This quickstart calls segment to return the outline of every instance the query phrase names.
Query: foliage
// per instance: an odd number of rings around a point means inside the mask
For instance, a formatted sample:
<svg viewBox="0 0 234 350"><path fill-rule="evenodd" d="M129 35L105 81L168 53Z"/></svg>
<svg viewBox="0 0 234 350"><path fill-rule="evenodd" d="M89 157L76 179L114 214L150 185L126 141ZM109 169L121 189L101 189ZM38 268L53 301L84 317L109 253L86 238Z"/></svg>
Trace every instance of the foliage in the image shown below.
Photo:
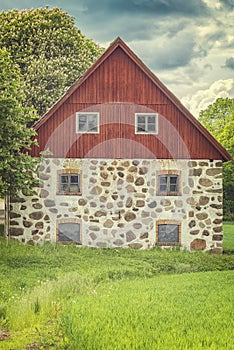
<svg viewBox="0 0 234 350"><path fill-rule="evenodd" d="M4 198L8 195L16 196L19 190L28 190L36 184L36 181L32 174L35 172L37 161L31 157L28 152L35 143L32 138L36 136L35 132L28 127L28 123L35 119L36 113L30 108L22 107L25 100L24 89L24 85L20 73L19 68L11 61L10 56L6 51L0 49L0 198Z"/></svg>
<svg viewBox="0 0 234 350"><path fill-rule="evenodd" d="M63 12L58 8L49 9L47 6L46 8L19 11L15 10L0 13L0 48L4 48L9 51L14 62L18 64L25 79L25 89L27 105L34 106L40 115L44 114L47 109L53 105L56 101L75 80L79 78L98 57L102 52L101 48L91 40L86 38L74 25L74 18Z"/></svg>
<svg viewBox="0 0 234 350"><path fill-rule="evenodd" d="M225 98L218 98L214 104L210 105L207 109L200 112L199 120L211 133L227 150L234 159L234 100L234 99ZM232 160L224 164L223 169L224 193L224 219L229 220L234 220L234 160Z"/></svg>

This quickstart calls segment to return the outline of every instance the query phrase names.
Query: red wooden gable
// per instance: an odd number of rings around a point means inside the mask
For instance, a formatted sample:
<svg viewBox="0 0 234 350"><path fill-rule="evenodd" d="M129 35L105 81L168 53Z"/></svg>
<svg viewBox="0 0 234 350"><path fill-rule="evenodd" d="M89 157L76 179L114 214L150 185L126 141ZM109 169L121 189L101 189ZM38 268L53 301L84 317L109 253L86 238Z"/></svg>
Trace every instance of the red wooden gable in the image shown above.
<svg viewBox="0 0 234 350"><path fill-rule="evenodd" d="M96 62L66 93L34 126L38 134L38 141L41 147L33 149L33 155L38 156L40 152L49 149L55 157L82 158L147 158L170 159L216 159L229 160L230 156L227 152L191 114L180 102L143 63L120 38L117 38ZM76 134L76 115L77 111L88 112L100 112L100 128L98 134ZM158 112L158 135L135 134L135 112L141 113Z"/></svg>

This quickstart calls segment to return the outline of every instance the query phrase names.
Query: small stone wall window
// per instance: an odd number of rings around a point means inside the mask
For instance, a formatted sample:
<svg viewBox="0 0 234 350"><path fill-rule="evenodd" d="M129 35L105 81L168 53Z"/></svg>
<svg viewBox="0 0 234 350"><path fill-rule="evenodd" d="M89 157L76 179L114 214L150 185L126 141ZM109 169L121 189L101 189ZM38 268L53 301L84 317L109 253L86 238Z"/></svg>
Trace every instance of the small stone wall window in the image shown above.
<svg viewBox="0 0 234 350"><path fill-rule="evenodd" d="M181 241L181 226L179 222L175 221L159 221L158 223L157 221L156 237L156 241L158 245L169 246L180 245Z"/></svg>
<svg viewBox="0 0 234 350"><path fill-rule="evenodd" d="M58 187L57 194L63 194L68 195L81 194L81 174L74 171L75 170L64 169L58 172Z"/></svg>
<svg viewBox="0 0 234 350"><path fill-rule="evenodd" d="M59 220L57 227L57 240L63 243L70 243L75 242L73 243L81 244L81 226L80 222L76 221L76 219L65 219L60 221Z"/></svg>
<svg viewBox="0 0 234 350"><path fill-rule="evenodd" d="M181 176L179 171L165 171L157 174L157 195L172 196L176 196L181 194L180 191L180 180Z"/></svg>
<svg viewBox="0 0 234 350"><path fill-rule="evenodd" d="M158 117L157 113L136 113L135 116L135 133L138 134L157 134L158 132Z"/></svg>
<svg viewBox="0 0 234 350"><path fill-rule="evenodd" d="M76 115L76 133L99 133L99 113L95 112L77 112Z"/></svg>

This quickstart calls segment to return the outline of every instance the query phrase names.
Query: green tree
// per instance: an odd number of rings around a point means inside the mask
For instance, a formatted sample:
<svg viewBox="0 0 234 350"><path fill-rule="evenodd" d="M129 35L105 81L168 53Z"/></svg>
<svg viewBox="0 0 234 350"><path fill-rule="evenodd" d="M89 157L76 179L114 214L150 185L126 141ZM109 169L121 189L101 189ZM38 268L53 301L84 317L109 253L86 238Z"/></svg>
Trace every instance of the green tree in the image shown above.
<svg viewBox="0 0 234 350"><path fill-rule="evenodd" d="M37 160L28 154L33 144L36 144L35 138L36 134L32 129L28 127L28 123L35 119L36 113L32 108L22 107L25 100L23 80L21 76L19 67L12 62L9 53L0 49L0 198L5 198L8 206L10 196L17 196L20 190L29 192L37 183L36 177L34 175L37 165ZM6 231L8 231L8 220L6 220ZM8 214L8 207L5 213Z"/></svg>
<svg viewBox="0 0 234 350"><path fill-rule="evenodd" d="M49 9L47 6L46 8L19 11L15 10L0 13L0 48L5 49L10 52L14 62L18 64L25 81L25 86L26 102L28 106L33 106L38 112L41 115L56 102L59 97L78 79L99 56L104 51L100 47L91 40L86 38L77 28L74 24L74 18L63 12L58 8Z"/></svg>
<svg viewBox="0 0 234 350"><path fill-rule="evenodd" d="M218 98L215 103L211 105L205 110L201 111L199 116L199 120L210 132L227 150L234 159L234 99L225 98ZM224 199L224 218L227 219L234 220L234 160L224 163L223 169Z"/></svg>

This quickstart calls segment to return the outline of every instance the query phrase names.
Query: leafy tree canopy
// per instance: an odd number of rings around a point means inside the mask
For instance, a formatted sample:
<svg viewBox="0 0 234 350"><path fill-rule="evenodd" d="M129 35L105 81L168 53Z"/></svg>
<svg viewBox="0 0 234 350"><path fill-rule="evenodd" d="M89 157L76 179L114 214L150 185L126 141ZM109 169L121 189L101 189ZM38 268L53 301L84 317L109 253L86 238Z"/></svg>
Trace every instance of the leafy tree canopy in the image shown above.
<svg viewBox="0 0 234 350"><path fill-rule="evenodd" d="M28 153L34 143L33 138L36 134L32 129L28 128L28 123L35 119L36 115L35 111L28 107L22 107L25 100L23 80L21 76L19 67L12 62L9 53L0 49L0 198L4 198L8 195L16 196L19 190L28 190L36 184L36 181L32 175L35 171L37 164L37 160L32 158Z"/></svg>
<svg viewBox="0 0 234 350"><path fill-rule="evenodd" d="M199 116L199 120L210 132L227 150L234 159L234 99L225 98L218 98L215 103L211 105L205 110L201 111ZM232 160L224 164L223 170L224 192L224 215L226 219L234 220L234 163L233 158Z"/></svg>
<svg viewBox="0 0 234 350"><path fill-rule="evenodd" d="M43 115L50 106L65 92L65 90L75 82L99 56L103 50L91 40L86 38L74 25L74 18L63 12L58 8L49 9L47 6L46 8L19 11L15 10L0 13L0 48L5 49L10 53L13 61L18 64L25 81L25 90L27 105L32 106L38 111L39 115Z"/></svg>
<svg viewBox="0 0 234 350"><path fill-rule="evenodd" d="M232 156L234 156L234 134L233 130L234 124L234 99L224 98L218 98L215 103L211 105L205 110L201 111L199 116L199 120L210 132L225 148L229 151Z"/></svg>

